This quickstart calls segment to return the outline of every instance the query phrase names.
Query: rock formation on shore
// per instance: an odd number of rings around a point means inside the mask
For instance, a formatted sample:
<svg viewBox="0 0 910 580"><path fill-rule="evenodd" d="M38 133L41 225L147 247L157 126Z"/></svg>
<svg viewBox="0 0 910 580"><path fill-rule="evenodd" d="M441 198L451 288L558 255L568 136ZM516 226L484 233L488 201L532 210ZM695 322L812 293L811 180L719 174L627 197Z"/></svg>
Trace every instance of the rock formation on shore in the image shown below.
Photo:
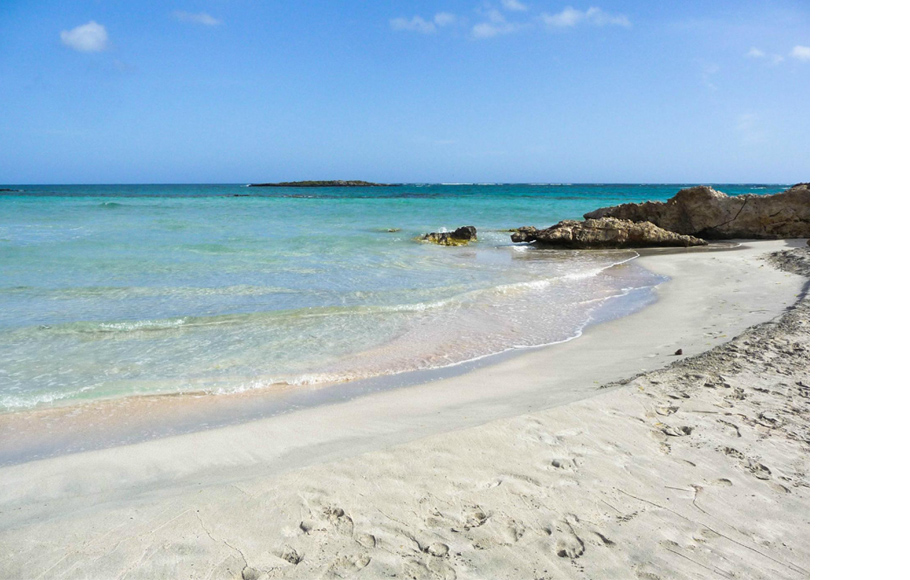
<svg viewBox="0 0 910 580"><path fill-rule="evenodd" d="M384 187L394 185L392 184L378 183L356 180L332 180L330 181L297 181L291 182L263 183L249 184L249 187L369 187L380 186Z"/></svg>
<svg viewBox="0 0 910 580"><path fill-rule="evenodd" d="M458 228L453 232L435 232L426 234L420 238L420 240L448 246L456 246L465 245L471 241L476 241L476 228L473 226L463 226Z"/></svg>
<svg viewBox="0 0 910 580"><path fill-rule="evenodd" d="M668 231L711 239L749 238L758 239L808 238L810 228L810 183L800 183L783 192L771 195L746 194L732 197L707 186L699 186L681 190L667 202L647 202L602 208L586 214L586 219L615 218L637 222L649 222Z"/></svg>
<svg viewBox="0 0 910 580"><path fill-rule="evenodd" d="M683 247L704 245L708 242L692 236L679 234L665 230L647 222L635 223L631 221L607 217L582 221L574 220L564 220L549 228L542 230L532 227L522 227L510 236L513 242L536 242L540 245L574 248L624 248L647 247Z"/></svg>

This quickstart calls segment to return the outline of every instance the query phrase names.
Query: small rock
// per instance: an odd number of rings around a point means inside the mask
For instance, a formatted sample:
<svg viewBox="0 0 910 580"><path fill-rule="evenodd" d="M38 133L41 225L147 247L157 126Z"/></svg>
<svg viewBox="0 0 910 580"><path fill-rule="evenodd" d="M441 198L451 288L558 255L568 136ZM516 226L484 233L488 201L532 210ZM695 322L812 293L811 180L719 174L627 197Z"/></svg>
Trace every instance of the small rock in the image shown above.
<svg viewBox="0 0 910 580"><path fill-rule="evenodd" d="M675 356L679 356L683 354L683 350L682 349L678 349L674 354Z"/></svg>
<svg viewBox="0 0 910 580"><path fill-rule="evenodd" d="M468 242L477 240L476 233L476 228L473 226L463 226L458 228L453 232L435 232L426 234L420 238L421 240L447 246L455 246L466 245Z"/></svg>

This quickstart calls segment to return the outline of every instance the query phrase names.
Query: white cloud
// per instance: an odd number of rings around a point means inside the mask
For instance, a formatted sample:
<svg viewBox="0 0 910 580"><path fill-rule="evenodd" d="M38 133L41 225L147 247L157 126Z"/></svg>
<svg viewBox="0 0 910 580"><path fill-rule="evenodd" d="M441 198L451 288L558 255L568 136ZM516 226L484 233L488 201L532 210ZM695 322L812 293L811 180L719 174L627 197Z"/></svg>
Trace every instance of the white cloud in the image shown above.
<svg viewBox="0 0 910 580"><path fill-rule="evenodd" d="M435 14L434 21L436 25L441 27L453 24L458 20L454 14L442 12Z"/></svg>
<svg viewBox="0 0 910 580"><path fill-rule="evenodd" d="M475 25L472 30L472 33L475 38L492 38L498 36L515 32L518 28L518 26L514 24L506 22L502 23L488 22L483 22Z"/></svg>
<svg viewBox="0 0 910 580"><path fill-rule="evenodd" d="M616 25L626 27L631 27L631 22L625 15L612 15L596 7L590 7L586 13L586 19L593 24L598 26L611 25Z"/></svg>
<svg viewBox="0 0 910 580"><path fill-rule="evenodd" d="M200 24L207 26L217 26L223 23L221 20L217 19L206 13L190 13L183 11L174 11L172 14L174 18L182 22Z"/></svg>
<svg viewBox="0 0 910 580"><path fill-rule="evenodd" d="M505 9L512 11L527 11L527 6L518 0L502 0L502 4Z"/></svg>
<svg viewBox="0 0 910 580"><path fill-rule="evenodd" d="M86 24L76 27L71 30L65 30L60 32L60 37L63 44L75 50L82 52L99 52L108 48L108 35L105 27L94 21L91 21Z"/></svg>
<svg viewBox="0 0 910 580"><path fill-rule="evenodd" d="M768 61L770 65L777 65L783 61L784 57L778 54L768 54L756 47L752 47L745 55L745 57L759 60Z"/></svg>
<svg viewBox="0 0 910 580"><path fill-rule="evenodd" d="M793 48L791 52L791 56L799 60L806 61L810 61L810 48L807 46L802 46L798 45Z"/></svg>
<svg viewBox="0 0 910 580"><path fill-rule="evenodd" d="M471 31L474 38L491 38L515 32L519 29L519 25L508 21L498 10L492 9L487 12L488 21L475 24Z"/></svg>
<svg viewBox="0 0 910 580"><path fill-rule="evenodd" d="M547 14L546 13L542 14L542 18L545 24L556 27L572 27L578 24L584 17L584 13L571 7L566 7L561 13L553 15Z"/></svg>
<svg viewBox="0 0 910 580"><path fill-rule="evenodd" d="M581 23L586 23L598 26L611 25L630 27L631 23L627 17L622 15L612 15L597 7L591 7L586 11L578 10L568 5L562 12L555 14L544 13L540 15L545 25L557 28L567 28L574 27Z"/></svg>
<svg viewBox="0 0 910 580"><path fill-rule="evenodd" d="M424 34L431 34L436 31L436 27L434 23L423 19L419 16L415 16L409 20L401 17L390 20L391 27L395 30L401 30L418 32Z"/></svg>

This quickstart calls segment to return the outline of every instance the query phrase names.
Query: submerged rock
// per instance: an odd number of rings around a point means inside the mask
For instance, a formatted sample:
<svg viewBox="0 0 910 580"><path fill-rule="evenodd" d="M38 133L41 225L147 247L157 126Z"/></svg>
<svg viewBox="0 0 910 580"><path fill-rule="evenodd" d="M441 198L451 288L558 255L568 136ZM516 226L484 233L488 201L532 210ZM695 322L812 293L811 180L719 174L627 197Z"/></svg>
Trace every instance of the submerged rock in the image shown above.
<svg viewBox="0 0 910 580"><path fill-rule="evenodd" d="M541 245L575 248L630 248L653 247L683 247L705 245L706 241L691 236L677 234L660 228L648 222L635 223L631 221L611 218L580 220L564 220L549 228L542 230L532 227L521 227L511 236L512 242L536 242Z"/></svg>
<svg viewBox="0 0 910 580"><path fill-rule="evenodd" d="M615 218L640 222L649 222L668 231L711 239L750 238L758 239L809 238L810 222L810 183L800 183L781 193L769 195L749 194L731 197L708 186L699 186L681 190L667 202L647 202L602 208L584 215L587 219Z"/></svg>
<svg viewBox="0 0 910 580"><path fill-rule="evenodd" d="M420 238L421 240L447 246L456 246L465 245L471 241L476 241L476 228L473 226L463 226L458 228L453 232L435 232L426 234Z"/></svg>

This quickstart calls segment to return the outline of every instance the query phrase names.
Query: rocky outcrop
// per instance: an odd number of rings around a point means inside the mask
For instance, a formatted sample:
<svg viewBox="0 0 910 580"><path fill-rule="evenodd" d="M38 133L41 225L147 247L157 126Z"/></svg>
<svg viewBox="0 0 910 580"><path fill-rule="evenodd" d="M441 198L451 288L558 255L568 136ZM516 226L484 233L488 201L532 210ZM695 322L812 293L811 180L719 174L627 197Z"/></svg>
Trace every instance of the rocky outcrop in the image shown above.
<svg viewBox="0 0 910 580"><path fill-rule="evenodd" d="M708 186L699 186L681 190L667 202L647 202L602 208L586 214L585 218L596 219L609 217L640 222L648 222L670 231L710 239L751 238L758 239L809 238L810 198L810 183L800 183L782 193L769 195L759 195L749 194L731 197Z"/></svg>
<svg viewBox="0 0 910 580"><path fill-rule="evenodd" d="M476 241L476 228L473 226L463 226L458 228L453 232L435 232L426 234L420 238L420 240L448 246L456 246L465 245L471 241Z"/></svg>
<svg viewBox="0 0 910 580"><path fill-rule="evenodd" d="M647 222L634 223L633 221L609 218L579 220L566 220L543 230L532 227L521 227L511 236L512 242L536 242L540 245L570 248L629 248L652 247L683 247L705 245L705 241L692 236L673 233Z"/></svg>

